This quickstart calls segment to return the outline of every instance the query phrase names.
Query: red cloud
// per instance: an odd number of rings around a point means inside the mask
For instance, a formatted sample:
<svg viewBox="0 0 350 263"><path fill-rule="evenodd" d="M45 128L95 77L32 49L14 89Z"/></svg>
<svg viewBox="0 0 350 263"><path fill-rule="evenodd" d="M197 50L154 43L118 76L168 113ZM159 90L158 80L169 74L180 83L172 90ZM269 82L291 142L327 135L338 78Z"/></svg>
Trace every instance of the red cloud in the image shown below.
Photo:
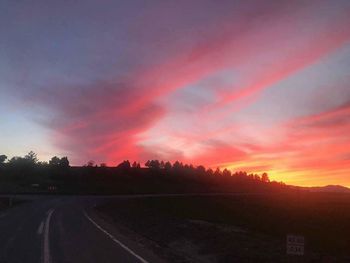
<svg viewBox="0 0 350 263"><path fill-rule="evenodd" d="M137 135L148 128L156 121L164 115L164 109L155 103L151 102L131 112L124 109L137 100L136 89L128 89L123 86L116 84L97 83L95 86L81 87L76 87L70 92L69 88L63 89L67 92L61 92L54 95L50 94L41 94L41 100L50 103L50 107L55 110L56 115L47 125L54 130L54 141L58 146L72 155L74 163L80 164L92 159L98 162L107 162L112 165L123 159L139 159L140 152L141 148L137 146L138 140Z"/></svg>
<svg viewBox="0 0 350 263"><path fill-rule="evenodd" d="M159 100L174 91L196 83L222 70L244 68L244 74L232 88L223 92L217 91L217 102L199 112L202 122L214 124L221 121L235 109L252 103L259 93L263 90L318 61L348 41L350 37L350 28L343 26L350 24L347 10L324 28L317 28L313 35L303 34L298 35L301 26L298 22L300 16L305 20L310 10L316 6L309 5L304 9L290 4L287 9L284 4L275 6L276 2L265 7L259 6L259 10L249 9L249 16L243 15L232 20L227 18L218 18L215 25L202 33L194 32L193 36L188 34L189 41L184 41L180 44L167 42L168 49L161 45L162 53L151 49L155 62L149 62L146 66L130 70L125 77L117 81L96 82L86 86L58 87L55 92L35 94L35 100L52 110L54 116L48 124L55 132L54 142L73 156L77 164L91 159L112 164L123 159L158 158L165 157L174 158L178 156L189 162L206 164L211 166L236 161L251 161L255 158L246 154L277 154L288 151L302 151L297 143L305 144L321 138L328 138L329 134L322 132L318 129L304 129L300 134L295 127L300 127L305 124L295 122L282 146L261 146L236 148L228 142L211 143L218 135L229 132L232 128L215 129L208 134L192 136L190 131L185 131L190 135L181 135L186 139L202 145L202 150L189 158L185 151L174 151L158 147L151 149L141 145L142 140L139 135L155 125L167 113L167 104L159 104ZM266 52L274 56L268 65L255 68L249 66L251 61L261 62L258 57ZM333 124L334 132L344 133L342 122L339 129ZM241 102L238 107L236 103L233 108L223 107L233 102ZM150 40L163 36L155 33ZM272 52L274 48L280 50L277 55ZM254 99L242 102L247 97ZM214 110L213 115L208 110ZM289 8L296 12L290 12Z"/></svg>

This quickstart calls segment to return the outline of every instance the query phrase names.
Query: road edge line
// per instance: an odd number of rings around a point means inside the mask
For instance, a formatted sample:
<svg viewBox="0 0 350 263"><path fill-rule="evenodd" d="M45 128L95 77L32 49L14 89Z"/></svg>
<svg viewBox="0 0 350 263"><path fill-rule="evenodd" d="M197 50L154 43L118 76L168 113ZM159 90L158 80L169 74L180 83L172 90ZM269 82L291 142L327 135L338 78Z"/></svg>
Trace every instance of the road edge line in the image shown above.
<svg viewBox="0 0 350 263"><path fill-rule="evenodd" d="M50 257L49 240L49 234L50 220L52 215L54 211L54 209L50 209L47 213L47 217L45 221L44 234L44 240L43 257L43 263L50 263Z"/></svg>
<svg viewBox="0 0 350 263"><path fill-rule="evenodd" d="M41 235L43 231L44 227L44 220L42 221L41 222L38 227L37 232L38 235Z"/></svg>
<svg viewBox="0 0 350 263"><path fill-rule="evenodd" d="M84 211L84 214L87 219L97 228L105 234L116 243L132 255L143 263L148 263L148 261L147 261L133 251L128 247L118 240L111 234L99 225Z"/></svg>

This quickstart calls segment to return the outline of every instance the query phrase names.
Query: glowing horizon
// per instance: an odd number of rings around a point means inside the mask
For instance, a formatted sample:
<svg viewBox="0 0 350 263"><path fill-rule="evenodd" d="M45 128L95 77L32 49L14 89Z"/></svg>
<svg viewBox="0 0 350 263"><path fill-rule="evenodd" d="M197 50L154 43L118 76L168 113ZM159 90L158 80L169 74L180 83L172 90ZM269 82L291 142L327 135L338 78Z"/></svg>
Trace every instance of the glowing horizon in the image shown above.
<svg viewBox="0 0 350 263"><path fill-rule="evenodd" d="M44 1L29 1L25 3L6 1L0 4L0 31L5 41L0 42L0 152L9 156L22 155L31 150L37 152L40 159L46 160L55 155L68 156L73 165L81 165L90 160L113 165L127 159L144 163L148 159L173 161L252 172L268 172L271 179L291 184L309 186L336 184L350 186L350 55L350 3L346 1L223 1L219 4L214 1L194 0L174 3L154 0L147 2L133 0L100 5L98 1L77 1L68 5L55 0L50 6Z"/></svg>

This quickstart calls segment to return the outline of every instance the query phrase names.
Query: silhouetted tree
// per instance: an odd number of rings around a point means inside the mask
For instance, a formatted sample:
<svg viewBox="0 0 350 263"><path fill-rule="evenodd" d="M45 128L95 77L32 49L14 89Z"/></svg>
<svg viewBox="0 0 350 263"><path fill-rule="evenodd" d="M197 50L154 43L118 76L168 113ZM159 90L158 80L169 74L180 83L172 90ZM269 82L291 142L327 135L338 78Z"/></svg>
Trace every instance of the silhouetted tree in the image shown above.
<svg viewBox="0 0 350 263"><path fill-rule="evenodd" d="M14 167L19 165L23 163L24 163L24 158L16 156L12 157L11 160L10 158L8 162L9 166Z"/></svg>
<svg viewBox="0 0 350 263"><path fill-rule="evenodd" d="M205 175L206 171L204 166L203 165L199 165L196 169L197 176L198 175Z"/></svg>
<svg viewBox="0 0 350 263"><path fill-rule="evenodd" d="M63 189L74 192L75 191L85 193L112 193L161 192L171 192L202 191L206 192L215 191L232 191L246 189L252 190L259 189L259 184L268 183L271 188L267 188L265 184L262 189L278 189L278 187L283 187L283 183L270 182L267 173L263 173L261 176L240 171L233 174L226 167L222 172L219 167L214 171L211 169L206 170L204 166L200 165L195 167L191 164L183 164L177 160L173 165L168 161L148 160L145 165L150 169L141 169L140 163L134 161L131 166L128 160L123 161L115 168L111 167L107 169L105 163L101 163L99 168L93 161L89 161L83 168L79 167L70 167L68 157L60 158L56 156L52 157L48 163L39 161L35 153L31 151L24 157L13 157L5 164L7 157L4 155L0 155L0 173L11 176L0 176L0 184L4 180L12 180L24 187L30 187L33 183L42 185L56 183ZM127 175L121 179L120 175ZM165 174L170 176L160 176ZM146 177L137 175L147 175ZM176 178L168 178L172 176Z"/></svg>
<svg viewBox="0 0 350 263"><path fill-rule="evenodd" d="M215 170L214 175L215 176L221 176L222 174L222 173L219 167Z"/></svg>
<svg viewBox="0 0 350 263"><path fill-rule="evenodd" d="M231 175L231 171L229 171L229 170L225 168L222 173L223 176L230 177Z"/></svg>
<svg viewBox="0 0 350 263"><path fill-rule="evenodd" d="M130 169L131 167L130 162L127 160L124 161L117 165L117 168L125 171L126 170Z"/></svg>
<svg viewBox="0 0 350 263"><path fill-rule="evenodd" d="M207 169L206 173L208 176L212 176L214 173L214 171L210 168L208 169Z"/></svg>
<svg viewBox="0 0 350 263"><path fill-rule="evenodd" d="M261 181L266 183L269 182L270 182L270 180L267 173L263 173L261 176Z"/></svg>
<svg viewBox="0 0 350 263"><path fill-rule="evenodd" d="M177 172L183 171L183 164L178 161L176 161L173 165L173 169L176 173Z"/></svg>
<svg viewBox="0 0 350 263"><path fill-rule="evenodd" d="M53 156L49 161L49 162L48 166L50 167L50 171L52 178L57 179L58 179L69 174L70 173L69 170L70 166L69 165L69 161L67 157L60 158L56 156Z"/></svg>
<svg viewBox="0 0 350 263"><path fill-rule="evenodd" d="M38 154L36 154L32 151L31 151L23 158L29 161L28 162L32 164L36 164L38 162L37 155Z"/></svg>
<svg viewBox="0 0 350 263"><path fill-rule="evenodd" d="M164 164L164 168L166 171L170 171L172 168L172 166L170 162L168 161Z"/></svg>
<svg viewBox="0 0 350 263"><path fill-rule="evenodd" d="M48 167L49 165L49 163L45 161L38 161L37 164L37 166L42 167Z"/></svg>
<svg viewBox="0 0 350 263"><path fill-rule="evenodd" d="M0 164L2 164L7 160L7 156L5 155L0 155Z"/></svg>
<svg viewBox="0 0 350 263"><path fill-rule="evenodd" d="M59 164L61 168L69 168L70 164L68 158L66 157L62 157L60 160Z"/></svg>
<svg viewBox="0 0 350 263"><path fill-rule="evenodd" d="M90 160L90 162L89 160L85 166L89 167L93 167L95 163L93 160Z"/></svg>
<svg viewBox="0 0 350 263"><path fill-rule="evenodd" d="M149 160L151 161L147 161L145 164L145 166L151 169L156 170L160 169L160 162L157 160Z"/></svg>
<svg viewBox="0 0 350 263"><path fill-rule="evenodd" d="M35 174L35 169L37 165L38 167L37 161L36 154L32 152L31 152L24 157L15 157L11 158L8 162L8 167L9 167L12 174L18 179L30 176L31 175Z"/></svg>
<svg viewBox="0 0 350 263"><path fill-rule="evenodd" d="M60 163L60 158L59 158L56 156L52 157L49 161L49 165L52 167L58 167Z"/></svg>
<svg viewBox="0 0 350 263"><path fill-rule="evenodd" d="M249 179L254 180L254 174L249 174L248 177Z"/></svg>
<svg viewBox="0 0 350 263"><path fill-rule="evenodd" d="M135 160L132 165L132 168L137 169L141 168L141 166L139 162L138 164Z"/></svg>
<svg viewBox="0 0 350 263"><path fill-rule="evenodd" d="M37 162L37 158L36 160L35 156L30 155L27 155L23 158L24 157L12 157L8 162L9 166L12 167L18 167L16 168L25 167L34 167Z"/></svg>

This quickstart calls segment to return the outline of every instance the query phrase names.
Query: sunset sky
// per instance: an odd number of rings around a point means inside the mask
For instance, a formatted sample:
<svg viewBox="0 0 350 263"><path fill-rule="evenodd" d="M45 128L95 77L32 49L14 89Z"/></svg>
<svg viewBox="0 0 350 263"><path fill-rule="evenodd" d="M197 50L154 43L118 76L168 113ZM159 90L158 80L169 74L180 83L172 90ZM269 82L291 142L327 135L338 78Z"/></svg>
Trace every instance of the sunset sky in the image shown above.
<svg viewBox="0 0 350 263"><path fill-rule="evenodd" d="M268 172L272 179L298 185L316 185L339 184L350 186L350 1L320 0L232 1L197 0L169 1L133 0L117 1L89 0L67 1L38 0L26 1L2 0L0 4L0 153L9 156L22 156L33 149L41 160L46 160L55 155L68 156L73 165L81 165L90 160L114 165L125 159L143 162L148 159L178 161L211 167L223 167L251 172Z"/></svg>

